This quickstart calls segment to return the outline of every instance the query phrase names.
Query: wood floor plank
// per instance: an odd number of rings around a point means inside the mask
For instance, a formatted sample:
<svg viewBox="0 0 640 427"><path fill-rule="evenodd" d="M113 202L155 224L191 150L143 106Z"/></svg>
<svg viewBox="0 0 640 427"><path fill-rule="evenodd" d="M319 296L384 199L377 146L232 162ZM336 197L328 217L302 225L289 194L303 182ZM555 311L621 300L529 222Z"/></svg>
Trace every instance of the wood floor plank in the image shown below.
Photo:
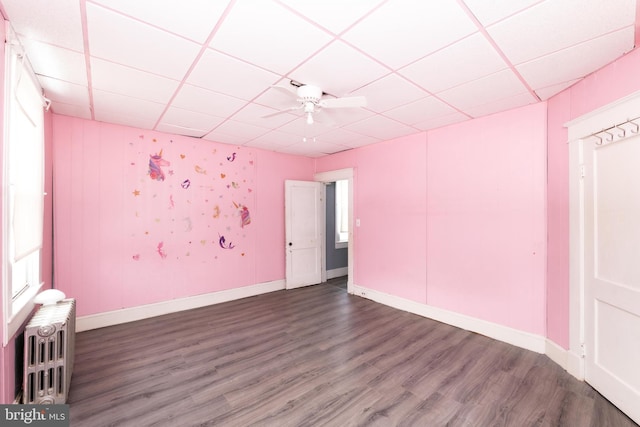
<svg viewBox="0 0 640 427"><path fill-rule="evenodd" d="M326 284L273 293L76 334L76 362L69 395L71 423L74 427L129 426L400 426L595 426L638 427L588 385L570 376L547 357L466 331L369 301L346 293L346 277Z"/></svg>

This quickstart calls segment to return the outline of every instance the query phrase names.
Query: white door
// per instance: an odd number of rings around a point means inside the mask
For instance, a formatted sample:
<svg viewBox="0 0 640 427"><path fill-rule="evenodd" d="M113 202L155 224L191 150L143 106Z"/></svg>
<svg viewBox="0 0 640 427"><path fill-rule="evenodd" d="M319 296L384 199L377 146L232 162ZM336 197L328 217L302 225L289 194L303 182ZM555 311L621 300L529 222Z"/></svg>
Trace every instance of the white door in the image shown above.
<svg viewBox="0 0 640 427"><path fill-rule="evenodd" d="M585 379L604 396L626 413L636 422L640 423L640 135L617 142L598 146L591 142L584 141L584 251L585 315Z"/></svg>
<svg viewBox="0 0 640 427"><path fill-rule="evenodd" d="M287 180L285 184L286 258L286 288L289 289L321 283L322 243L324 224L324 217L322 207L322 196L324 188L323 184L319 182L314 182Z"/></svg>

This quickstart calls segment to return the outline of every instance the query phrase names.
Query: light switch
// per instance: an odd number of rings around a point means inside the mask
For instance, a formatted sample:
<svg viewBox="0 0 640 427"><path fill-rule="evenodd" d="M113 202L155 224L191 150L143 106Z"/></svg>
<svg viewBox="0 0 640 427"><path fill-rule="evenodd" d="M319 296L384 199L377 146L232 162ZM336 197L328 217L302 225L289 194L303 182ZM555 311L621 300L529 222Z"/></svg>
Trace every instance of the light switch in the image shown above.
<svg viewBox="0 0 640 427"><path fill-rule="evenodd" d="M356 227L360 227L360 219L358 219L360 218L356 219Z"/></svg>

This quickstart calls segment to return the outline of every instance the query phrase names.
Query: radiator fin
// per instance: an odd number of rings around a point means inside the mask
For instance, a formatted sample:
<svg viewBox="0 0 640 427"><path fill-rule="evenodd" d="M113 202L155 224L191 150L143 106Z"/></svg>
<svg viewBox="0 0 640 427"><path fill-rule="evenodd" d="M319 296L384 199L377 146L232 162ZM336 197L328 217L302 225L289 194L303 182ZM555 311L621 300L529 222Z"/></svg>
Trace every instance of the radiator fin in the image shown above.
<svg viewBox="0 0 640 427"><path fill-rule="evenodd" d="M24 398L23 404L59 404L66 403L73 369L75 337L75 299L64 299L56 304L42 306L34 315L25 328L24 377L23 376Z"/></svg>

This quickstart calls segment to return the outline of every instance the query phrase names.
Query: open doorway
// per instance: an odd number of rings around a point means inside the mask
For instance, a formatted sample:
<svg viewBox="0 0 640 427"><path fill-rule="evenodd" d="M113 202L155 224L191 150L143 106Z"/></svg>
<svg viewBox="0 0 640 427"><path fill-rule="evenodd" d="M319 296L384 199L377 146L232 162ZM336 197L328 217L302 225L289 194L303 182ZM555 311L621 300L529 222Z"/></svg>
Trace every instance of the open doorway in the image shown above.
<svg viewBox="0 0 640 427"><path fill-rule="evenodd" d="M322 267L322 281L346 282L346 288L348 293L353 293L354 273L354 213L353 168L318 173L314 176L316 181L325 183L325 211L326 215ZM346 207L343 199L339 202L340 206L336 207L336 190L340 186L346 194ZM337 208L341 213L336 215ZM336 223L336 220L343 223Z"/></svg>
<svg viewBox="0 0 640 427"><path fill-rule="evenodd" d="M325 183L325 253L325 260L326 280L327 284L345 289L347 288L348 268L348 243L349 239L348 206L348 180L339 180L335 182Z"/></svg>

